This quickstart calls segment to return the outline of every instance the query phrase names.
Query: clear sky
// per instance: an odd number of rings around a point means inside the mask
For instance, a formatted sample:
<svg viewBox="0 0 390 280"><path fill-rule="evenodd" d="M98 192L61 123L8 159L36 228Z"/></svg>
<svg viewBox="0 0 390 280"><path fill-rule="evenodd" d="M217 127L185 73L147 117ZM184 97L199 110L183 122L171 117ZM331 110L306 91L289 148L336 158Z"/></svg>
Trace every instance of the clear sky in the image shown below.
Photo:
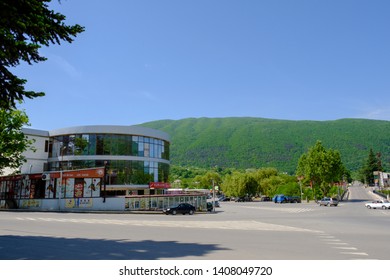
<svg viewBox="0 0 390 280"><path fill-rule="evenodd" d="M48 130L71 126L105 124L116 125L130 125L162 119L179 119L193 117L257 117L296 120L333 120L343 118L362 118L390 120L390 0L156 0L117 0L113 1L71 0L53 1L51 7L67 16L67 24L80 23L87 30L78 36L72 44L64 43L40 50L49 60L32 66L20 65L15 70L18 75L28 80L27 89L46 92L45 97L27 101L20 107L26 110L33 128Z"/></svg>

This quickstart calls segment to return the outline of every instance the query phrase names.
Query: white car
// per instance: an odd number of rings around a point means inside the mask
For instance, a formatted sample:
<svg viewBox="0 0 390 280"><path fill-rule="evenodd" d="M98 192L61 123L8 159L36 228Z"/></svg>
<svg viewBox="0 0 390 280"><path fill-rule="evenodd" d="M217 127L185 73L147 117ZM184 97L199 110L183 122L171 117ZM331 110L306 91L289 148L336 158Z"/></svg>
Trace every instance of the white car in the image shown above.
<svg viewBox="0 0 390 280"><path fill-rule="evenodd" d="M390 209L390 202L389 202L385 200L376 200L365 204L365 206L369 209L375 209L379 208L384 209Z"/></svg>

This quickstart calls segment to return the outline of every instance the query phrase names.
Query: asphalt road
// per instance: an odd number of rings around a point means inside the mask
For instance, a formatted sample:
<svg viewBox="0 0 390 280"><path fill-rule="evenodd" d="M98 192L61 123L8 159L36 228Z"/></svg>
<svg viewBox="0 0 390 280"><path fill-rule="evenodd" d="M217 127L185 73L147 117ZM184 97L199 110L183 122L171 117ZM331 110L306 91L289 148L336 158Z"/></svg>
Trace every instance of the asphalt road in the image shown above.
<svg viewBox="0 0 390 280"><path fill-rule="evenodd" d="M243 203L223 202L215 213L204 214L168 216L159 214L67 213L0 211L0 259L5 260L160 260L172 260L176 259L189 260L258 260L328 260L377 259L386 260L390 259L388 238L390 230L390 210L369 210L364 207L365 200L371 200L375 197L364 187L350 187L349 201L343 201L336 207L321 207L314 203L286 204L281 205L270 202L247 202Z"/></svg>

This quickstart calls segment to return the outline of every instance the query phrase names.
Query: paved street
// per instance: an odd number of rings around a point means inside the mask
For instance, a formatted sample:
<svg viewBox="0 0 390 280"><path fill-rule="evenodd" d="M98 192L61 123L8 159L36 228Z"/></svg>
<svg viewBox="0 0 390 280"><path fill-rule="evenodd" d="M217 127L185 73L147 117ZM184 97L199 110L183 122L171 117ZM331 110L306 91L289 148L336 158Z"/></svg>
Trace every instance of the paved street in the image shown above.
<svg viewBox="0 0 390 280"><path fill-rule="evenodd" d="M41 260L60 259L140 259L144 260L163 259L196 259L200 260L215 259L229 260L240 259L300 260L313 259L339 260L362 259L389 259L389 251L388 234L390 230L390 210L369 210L364 207L364 201L375 198L362 187L351 187L348 201L341 202L338 207L321 207L314 203L288 204L281 205L270 202L248 202L244 203L222 202L216 213L169 216L158 214L129 214L83 213L19 212L0 212L0 259L36 259Z"/></svg>

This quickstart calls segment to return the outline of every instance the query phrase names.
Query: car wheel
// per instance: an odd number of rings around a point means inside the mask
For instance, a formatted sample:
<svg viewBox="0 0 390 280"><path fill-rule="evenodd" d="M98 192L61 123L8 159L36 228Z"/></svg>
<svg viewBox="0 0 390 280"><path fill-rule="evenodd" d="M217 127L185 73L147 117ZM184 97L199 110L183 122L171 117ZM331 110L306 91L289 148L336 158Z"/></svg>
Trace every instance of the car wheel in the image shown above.
<svg viewBox="0 0 390 280"><path fill-rule="evenodd" d="M386 206L382 206L383 211L384 210L387 209Z"/></svg>
<svg viewBox="0 0 390 280"><path fill-rule="evenodd" d="M172 215L176 215L177 213L175 209L172 213Z"/></svg>
<svg viewBox="0 0 390 280"><path fill-rule="evenodd" d="M371 209L371 206L368 205L367 208L370 209Z"/></svg>
<svg viewBox="0 0 390 280"><path fill-rule="evenodd" d="M194 211L192 210L190 210L189 215L193 215L194 213Z"/></svg>

